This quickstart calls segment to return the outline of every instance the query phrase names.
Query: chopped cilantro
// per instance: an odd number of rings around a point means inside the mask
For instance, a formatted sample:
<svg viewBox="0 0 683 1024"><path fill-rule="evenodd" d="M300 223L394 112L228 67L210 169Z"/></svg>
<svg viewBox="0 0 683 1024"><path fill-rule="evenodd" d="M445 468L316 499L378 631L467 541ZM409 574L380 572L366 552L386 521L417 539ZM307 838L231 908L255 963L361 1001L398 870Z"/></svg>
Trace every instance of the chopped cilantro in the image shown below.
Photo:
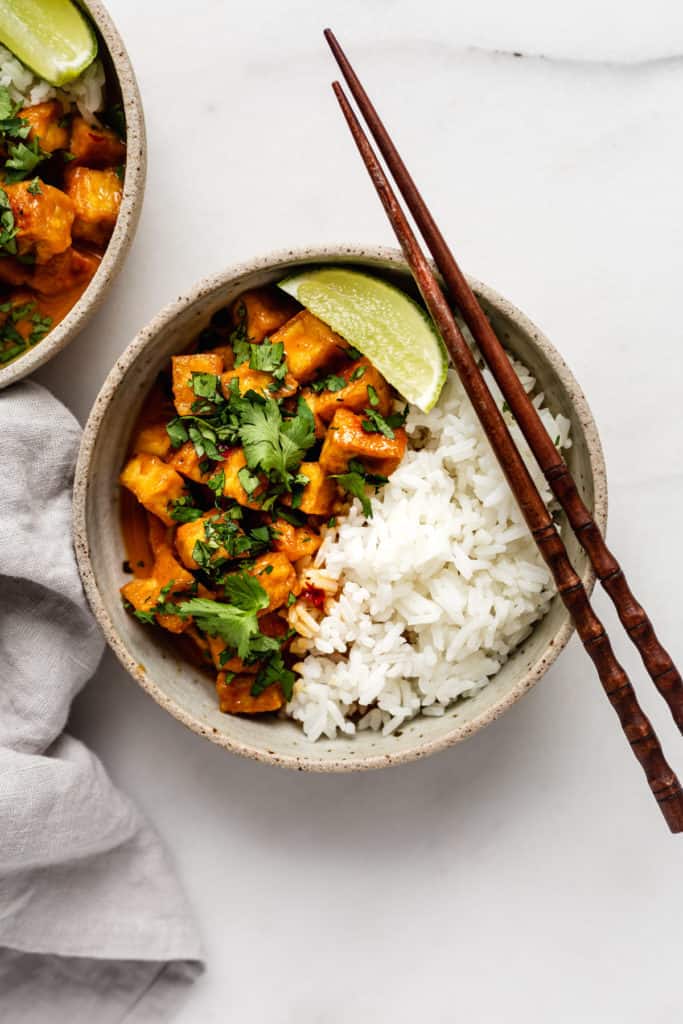
<svg viewBox="0 0 683 1024"><path fill-rule="evenodd" d="M204 514L202 509L193 505L190 497L185 496L169 502L167 507L168 513L173 520L180 523L185 523L192 522L200 518Z"/></svg>
<svg viewBox="0 0 683 1024"><path fill-rule="evenodd" d="M285 700L289 701L292 697L295 678L294 673L286 667L281 651L273 652L267 663L258 671L250 691L252 696L257 696L264 691L267 687L276 683L280 684Z"/></svg>
<svg viewBox="0 0 683 1024"><path fill-rule="evenodd" d="M302 514L280 505L277 510L277 516L293 526L298 527L305 525L305 519Z"/></svg>
<svg viewBox="0 0 683 1024"><path fill-rule="evenodd" d="M208 486L217 496L222 494L223 492L225 481L225 473L223 469L221 469L208 479L207 484Z"/></svg>
<svg viewBox="0 0 683 1024"><path fill-rule="evenodd" d="M265 339L259 344L250 344L249 365L253 370L275 374L277 372L281 372L284 364L284 345L282 342L272 343L269 339Z"/></svg>
<svg viewBox="0 0 683 1024"><path fill-rule="evenodd" d="M350 345L344 349L344 353L350 360L355 361L361 358L362 354L359 349Z"/></svg>
<svg viewBox="0 0 683 1024"><path fill-rule="evenodd" d="M375 410L367 407L364 412L365 419L363 419L361 425L363 430L368 433L379 433L391 440L395 439L395 435L393 430L385 418Z"/></svg>
<svg viewBox="0 0 683 1024"><path fill-rule="evenodd" d="M297 598L294 593L290 591L286 602L286 606L290 607L296 602Z"/></svg>
<svg viewBox="0 0 683 1024"><path fill-rule="evenodd" d="M367 368L366 365L360 365L355 368L350 376L350 381L355 381L361 378L365 373Z"/></svg>
<svg viewBox="0 0 683 1024"><path fill-rule="evenodd" d="M16 236L17 230L12 209L6 192L0 186L0 249L4 249L8 253L14 256L17 252Z"/></svg>
<svg viewBox="0 0 683 1024"><path fill-rule="evenodd" d="M36 177L31 183L28 187L28 192L33 195L38 195L42 194L40 179Z"/></svg>
<svg viewBox="0 0 683 1024"><path fill-rule="evenodd" d="M368 518L372 518L372 508L365 489L369 485L373 485L376 489L388 482L388 478L382 475L368 473L360 463L355 460L351 460L346 473L333 475L338 481L341 487L355 497L359 499L364 513Z"/></svg>
<svg viewBox="0 0 683 1024"><path fill-rule="evenodd" d="M23 141L8 144L9 157L5 162L5 179L7 183L14 183L22 180L33 173L35 169L47 156L40 147L38 137L27 143Z"/></svg>
<svg viewBox="0 0 683 1024"><path fill-rule="evenodd" d="M45 336L49 331L53 323L52 317L47 316L43 317L36 311L31 317L32 328L28 340L29 345L33 346Z"/></svg>
<svg viewBox="0 0 683 1024"><path fill-rule="evenodd" d="M365 408L364 413L365 418L361 424L363 430L369 433L379 433L390 439L395 437L394 430L402 426L406 419L409 411L407 404L402 411L393 413L386 417L381 416L374 408ZM376 397L376 392L368 385L368 393L372 390Z"/></svg>
<svg viewBox="0 0 683 1024"><path fill-rule="evenodd" d="M220 377L211 373L204 373L192 372L190 383L194 394L198 397L205 398L212 402L216 402L217 398L222 398L220 391Z"/></svg>
<svg viewBox="0 0 683 1024"><path fill-rule="evenodd" d="M134 610L133 615L141 622L147 624L154 624L156 620L154 611Z"/></svg>
<svg viewBox="0 0 683 1024"><path fill-rule="evenodd" d="M375 389L372 385L367 385L367 392L368 398L371 408L376 409L379 405L379 398Z"/></svg>
<svg viewBox="0 0 683 1024"><path fill-rule="evenodd" d="M310 385L312 390L316 393L324 391L336 392L341 390L347 385L347 381L343 377L332 374L315 381Z"/></svg>

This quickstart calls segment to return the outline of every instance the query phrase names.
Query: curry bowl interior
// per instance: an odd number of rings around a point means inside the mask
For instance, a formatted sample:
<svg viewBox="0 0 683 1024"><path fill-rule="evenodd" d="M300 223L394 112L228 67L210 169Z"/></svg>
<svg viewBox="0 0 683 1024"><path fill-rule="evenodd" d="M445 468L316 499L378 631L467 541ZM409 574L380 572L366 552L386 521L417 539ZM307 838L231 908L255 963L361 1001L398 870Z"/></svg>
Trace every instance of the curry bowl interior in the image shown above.
<svg viewBox="0 0 683 1024"><path fill-rule="evenodd" d="M350 770L377 767L422 756L461 740L496 717L538 680L570 637L571 629L565 606L555 597L549 612L484 690L473 698L456 704L442 717L418 717L387 738L372 732L310 743L295 723L275 718L237 717L219 713L212 680L184 660L157 634L124 611L118 590L127 579L121 566L125 557L120 525L117 480L127 450L131 429L152 383L172 355L185 349L214 313L247 288L274 282L295 268L324 263L352 263L394 280L410 291L413 284L397 251L344 249L281 254L209 280L160 315L134 341L111 372L97 400L86 427L77 469L75 489L75 540L81 572L88 597L108 641L125 667L162 706L195 731L239 753L290 767L321 770ZM509 350L532 370L551 407L570 418L573 443L567 458L584 498L604 528L606 508L602 454L593 419L577 384L552 346L516 309L484 285L475 286L497 332ZM573 563L589 587L593 581L590 568L573 535L565 537Z"/></svg>

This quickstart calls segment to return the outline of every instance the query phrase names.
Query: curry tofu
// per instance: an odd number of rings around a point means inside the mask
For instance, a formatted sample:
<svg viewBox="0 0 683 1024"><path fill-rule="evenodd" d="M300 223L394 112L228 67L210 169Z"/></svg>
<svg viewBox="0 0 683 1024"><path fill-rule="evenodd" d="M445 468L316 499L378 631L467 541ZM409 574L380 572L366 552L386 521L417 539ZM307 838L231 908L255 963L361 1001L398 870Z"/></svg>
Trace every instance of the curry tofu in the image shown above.
<svg viewBox="0 0 683 1024"><path fill-rule="evenodd" d="M111 127L87 122L69 102L55 99L22 108L12 102L8 90L0 85L0 366L19 356L43 338L72 308L94 275L115 225L121 202L126 146L122 138Z"/></svg>
<svg viewBox="0 0 683 1024"><path fill-rule="evenodd" d="M123 601L138 619L176 635L189 653L217 674L216 685L221 711L232 713L274 712L290 699L294 683L292 647L308 616L322 616L331 591L313 564L330 520L344 513L355 496L367 516L373 514L368 494L385 483L404 457L407 442L403 424L407 410L397 411L396 395L373 364L317 318L274 287L246 292L229 307L218 311L191 351L175 358L146 401L134 431L128 460L122 472L122 522L133 579L122 587Z"/></svg>

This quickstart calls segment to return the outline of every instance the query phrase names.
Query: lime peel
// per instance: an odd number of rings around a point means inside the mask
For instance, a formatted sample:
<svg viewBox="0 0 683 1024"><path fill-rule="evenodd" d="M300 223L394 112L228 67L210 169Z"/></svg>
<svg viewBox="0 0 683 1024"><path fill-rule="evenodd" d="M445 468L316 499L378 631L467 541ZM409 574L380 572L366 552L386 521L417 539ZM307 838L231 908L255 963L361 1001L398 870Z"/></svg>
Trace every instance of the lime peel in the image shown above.
<svg viewBox="0 0 683 1024"><path fill-rule="evenodd" d="M381 279L362 272L341 267L326 267L294 275L280 282L279 286L366 356L408 402L427 412L436 404L447 376L448 360L446 348L431 319L423 308L401 290Z"/></svg>
<svg viewBox="0 0 683 1024"><path fill-rule="evenodd" d="M55 87L63 86L77 78L95 59L98 49L96 36L87 18L71 0L0 0L0 40L17 58L37 75Z"/></svg>

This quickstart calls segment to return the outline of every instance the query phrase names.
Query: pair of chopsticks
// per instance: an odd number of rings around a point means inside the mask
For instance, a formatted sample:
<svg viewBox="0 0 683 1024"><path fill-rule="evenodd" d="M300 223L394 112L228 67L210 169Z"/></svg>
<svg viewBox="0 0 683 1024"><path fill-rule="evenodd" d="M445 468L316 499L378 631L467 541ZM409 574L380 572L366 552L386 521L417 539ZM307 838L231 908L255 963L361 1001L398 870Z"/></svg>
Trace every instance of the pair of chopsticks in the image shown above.
<svg viewBox="0 0 683 1024"><path fill-rule="evenodd" d="M507 427L387 177L339 82L332 87L371 179L389 219L427 307L446 344L454 364L540 552L549 567L558 590L597 673L671 832L683 832L683 790L666 760L656 734L640 706L628 676L616 658L604 626L594 612L585 589L571 563L564 544ZM683 732L683 684L678 670L657 638L649 618L632 593L620 565L613 556L578 491L577 485L517 376L510 361L357 76L331 30L323 32L350 91L443 278L449 294L471 332L552 491L614 605L625 630L640 653L647 672L670 709L678 728Z"/></svg>

